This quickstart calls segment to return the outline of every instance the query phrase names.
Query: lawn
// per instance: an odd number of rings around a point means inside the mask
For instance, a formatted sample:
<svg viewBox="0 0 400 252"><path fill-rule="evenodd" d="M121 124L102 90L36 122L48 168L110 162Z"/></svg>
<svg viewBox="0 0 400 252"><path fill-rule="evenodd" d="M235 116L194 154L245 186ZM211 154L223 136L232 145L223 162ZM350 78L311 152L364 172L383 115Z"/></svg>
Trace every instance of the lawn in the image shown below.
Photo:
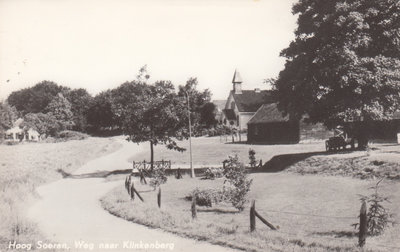
<svg viewBox="0 0 400 252"><path fill-rule="evenodd" d="M169 177L168 182L162 186L162 208L158 209L156 201L156 193L146 186L135 183L145 202L140 202L137 198L132 202L127 194L121 180L121 185L102 198L102 206L114 215L148 226L162 229L185 236L208 241L218 244L251 251L356 251L357 237L356 230L350 225L358 222L358 215L360 207L359 194L370 194L369 187L374 185L375 181L368 181L349 178L313 176L309 175L256 173L249 176L254 180L248 199L256 199L256 210L274 225L279 226L279 231L272 231L258 220L257 225L257 230L254 234L249 232L249 206L242 212L238 212L231 205L222 204L211 207L199 207L197 220L192 221L190 209L191 203L184 198L195 188L215 188L222 187L223 179L211 180L191 179L187 177L181 180ZM398 247L397 239L400 233L399 226L391 227L381 236L368 238L367 245L367 251L393 251L390 247ZM393 213L400 207L400 199L396 194L400 189L400 183L388 182L381 187L381 193L392 197L392 203L388 206ZM382 247L384 245L390 248Z"/></svg>
<svg viewBox="0 0 400 252"><path fill-rule="evenodd" d="M162 185L162 208L158 209L156 201L156 192L146 186L135 183L146 202L131 201L122 184L103 197L101 201L104 208L114 215L155 228L160 228L181 235L249 251L358 251L356 230L351 225L358 222L358 216L361 204L359 195L369 195L373 193L369 188L377 183L377 177L384 177L380 190L381 195L390 197L391 203L386 205L390 212L395 213L400 209L400 184L398 180L400 159L397 154L400 146L376 144L370 151L331 153L321 152L322 143L290 145L279 145L269 146L219 143L217 138L201 138L195 140L193 145L198 151L197 156L205 158L210 155L205 164L209 165L231 153L236 153L246 162L248 148L255 149L257 158L261 158L266 161L276 155L271 161L265 163L263 168L254 171L249 175L253 182L248 198L256 200L256 210L270 222L280 228L276 231L271 230L258 220L256 232L249 233L249 202L243 212L238 212L231 206L224 204L216 205L210 208L199 207L197 220L192 221L190 209L191 203L184 198L195 188L221 188L224 179L211 180L193 179L186 177L181 181L169 176L167 184ZM400 231L399 225L387 227L383 235L367 238L366 251L399 251L400 245L399 239ZM157 150L179 165L179 153ZM396 223L400 221L400 216L395 216Z"/></svg>
<svg viewBox="0 0 400 252"><path fill-rule="evenodd" d="M31 202L36 199L35 188L42 184L62 178L62 175L58 172L59 168L66 172L71 172L78 168L88 161L95 158L114 151L121 145L112 139L102 138L89 138L84 140L77 140L55 143L24 143L10 146L6 145L0 145L1 160L0 161L0 188L1 192L0 197L0 250L4 251L9 241L34 242L44 239L35 225L24 218L26 210Z"/></svg>
<svg viewBox="0 0 400 252"><path fill-rule="evenodd" d="M222 161L226 159L229 155L233 155L237 154L242 162L248 162L248 152L250 148L255 150L257 159L261 159L265 162L274 156L281 154L311 152L318 152L326 150L323 142L319 142L290 145L252 145L244 143L225 143L225 138L215 137L200 137L192 139L192 149L193 163L195 167L222 166ZM189 141L185 140L186 141L178 141L178 143L181 147L186 148L186 152L180 152L169 150L164 145L157 145L154 149L154 160L171 160L173 167L181 167L179 168L189 167L190 162L189 147ZM150 159L150 145L145 142L144 151L133 156L128 160L133 161L141 161Z"/></svg>

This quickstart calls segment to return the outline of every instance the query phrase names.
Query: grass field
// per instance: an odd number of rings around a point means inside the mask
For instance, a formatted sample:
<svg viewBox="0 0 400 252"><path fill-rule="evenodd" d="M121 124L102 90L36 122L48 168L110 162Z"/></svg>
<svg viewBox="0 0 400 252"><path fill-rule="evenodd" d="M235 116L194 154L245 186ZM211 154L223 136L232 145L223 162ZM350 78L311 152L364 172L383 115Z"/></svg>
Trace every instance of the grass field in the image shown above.
<svg viewBox="0 0 400 252"><path fill-rule="evenodd" d="M234 207L223 204L209 208L199 207L197 220L192 221L190 209L191 203L184 198L195 188L213 188L222 186L223 180L206 180L185 178L181 181L169 176L168 184L162 185L162 209L158 209L156 201L156 193L146 186L141 186L136 182L138 189L146 202L141 202L137 199L132 203L122 184L106 195L102 200L103 207L113 214L131 221L201 240L207 240L214 243L250 251L358 251L356 230L350 225L358 222L358 215L360 207L359 194L370 194L368 187L372 186L375 182L335 177L303 176L292 174L272 174L261 173L250 175L254 182L248 199L256 199L256 208L258 212L273 224L280 227L278 231L273 231L257 220L257 230L254 234L249 232L249 207L239 214ZM378 237L368 238L366 251L395 251L380 245L395 247L400 245L397 240L400 233L399 226L388 228L384 235ZM400 189L400 183L387 182L381 189L382 193L392 196L393 201L389 208L394 213L400 205L400 201L396 194Z"/></svg>
<svg viewBox="0 0 400 252"><path fill-rule="evenodd" d="M213 188L222 186L223 180L206 180L185 178L181 181L169 176L168 183L162 186L162 209L158 209L156 202L156 192L135 182L146 202L131 201L122 184L102 198L102 206L114 215L152 227L163 229L177 234L245 250L254 251L358 251L356 230L351 225L358 222L358 215L360 208L360 195L369 195L373 192L369 188L377 183L377 177L386 177L380 189L382 195L390 197L392 203L386 205L391 213L396 213L400 207L400 185L398 181L400 158L398 154L400 147L396 145L374 144L369 151L344 152L340 153L324 153L322 143L290 145L277 145L269 146L219 143L218 138L200 138L192 142L197 156L195 163L199 166L201 158L205 159L203 165L210 165L234 152L246 163L248 147L255 149L257 158L261 158L266 161L274 156L271 161L265 163L262 169L255 170L249 176L254 180L248 199L256 199L256 210L273 224L280 227L278 231L272 231L258 220L256 233L249 233L249 205L241 214L229 205L218 205L211 208L200 207L197 220L191 221L190 202L184 199L195 188ZM365 251L400 251L400 226L388 227L384 234L376 237L368 237ZM186 160L185 154L164 150L162 145L155 151L165 159L170 159L177 164ZM395 222L400 221L398 214Z"/></svg>
<svg viewBox="0 0 400 252"><path fill-rule="evenodd" d="M57 170L61 169L66 172L71 172L90 160L97 157L111 152L119 148L120 144L112 139L100 138L90 138L83 140L75 140L66 142L54 143L25 143L11 146L5 145L0 145L0 192L0 251L6 250L5 246L11 241L30 242L34 242L44 239L35 225L24 218L26 210L31 202L35 201L35 188L42 184L62 178L61 174Z"/></svg>
<svg viewBox="0 0 400 252"><path fill-rule="evenodd" d="M226 143L219 137L200 137L198 138L193 138L192 141L193 164L196 166L213 166L217 165L221 166L223 161L230 155L237 154L243 162L248 162L248 152L250 148L255 150L257 159L261 159L265 162L276 155L292 153L315 152L325 151L325 146L323 142L310 143L291 145L251 145L243 143ZM154 149L155 160L171 160L173 166L178 167L188 167L190 162L189 151L189 143L186 139L185 141L179 141L178 144L187 150L184 152L180 152L169 150L164 145L157 145ZM137 154L131 157L129 161L141 161L150 159L150 147L145 145L144 146L145 151Z"/></svg>

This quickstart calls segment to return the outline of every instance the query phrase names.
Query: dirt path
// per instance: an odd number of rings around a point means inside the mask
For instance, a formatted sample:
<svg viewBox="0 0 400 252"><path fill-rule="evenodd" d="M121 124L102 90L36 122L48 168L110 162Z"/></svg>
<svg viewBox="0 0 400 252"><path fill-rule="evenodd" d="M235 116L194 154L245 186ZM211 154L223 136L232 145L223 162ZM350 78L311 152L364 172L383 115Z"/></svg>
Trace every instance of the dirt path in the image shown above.
<svg viewBox="0 0 400 252"><path fill-rule="evenodd" d="M38 223L40 229L49 240L62 244L66 243L68 248L72 251L80 250L99 251L141 251L146 245L158 248L164 245L166 249L147 249L147 251L189 251L230 251L229 249L181 237L158 230L152 229L112 216L101 207L99 200L105 193L121 183L121 181L106 182L103 178L95 178L73 179L64 179L42 186L37 189L41 199L29 209L28 214L31 219ZM84 174L98 171L127 169L131 166L127 161L128 157L141 150L142 146L138 146L121 139L123 147L116 152L89 162L73 174ZM102 244L115 247L110 249L102 248Z"/></svg>

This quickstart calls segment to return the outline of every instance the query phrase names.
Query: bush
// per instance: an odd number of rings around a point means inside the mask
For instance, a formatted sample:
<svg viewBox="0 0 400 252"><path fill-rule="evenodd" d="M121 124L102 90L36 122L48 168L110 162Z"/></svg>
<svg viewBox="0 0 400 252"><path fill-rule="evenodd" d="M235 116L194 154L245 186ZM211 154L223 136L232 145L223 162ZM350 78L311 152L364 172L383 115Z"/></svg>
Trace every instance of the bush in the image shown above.
<svg viewBox="0 0 400 252"><path fill-rule="evenodd" d="M224 173L223 175L223 169L221 168L209 168L205 171L204 178L205 179L212 179L212 180L216 178L220 178L223 177Z"/></svg>
<svg viewBox="0 0 400 252"><path fill-rule="evenodd" d="M56 138L66 141L71 140L81 140L85 139L89 137L89 135L80 132L68 130L64 130L64 131L59 132L56 134Z"/></svg>
<svg viewBox="0 0 400 252"><path fill-rule="evenodd" d="M244 206L247 201L246 197L250 189L251 184L253 180L248 180L244 165L239 162L237 155L233 156L235 157L230 156L227 161L224 170L224 175L226 179L224 183L225 184L224 188L224 192L231 203L236 208L240 211L244 210ZM225 185L228 183L229 187Z"/></svg>
<svg viewBox="0 0 400 252"><path fill-rule="evenodd" d="M191 192L190 195L186 196L186 199L191 201L192 200L192 196L195 195L196 199L196 204L200 206L212 207L213 203L217 204L223 201L224 199L224 195L220 190L216 189L205 189L201 190L197 188Z"/></svg>
<svg viewBox="0 0 400 252"><path fill-rule="evenodd" d="M157 187L167 182L167 177L164 168L154 168L151 174L151 180L149 181L149 185L153 187L155 191L156 187Z"/></svg>

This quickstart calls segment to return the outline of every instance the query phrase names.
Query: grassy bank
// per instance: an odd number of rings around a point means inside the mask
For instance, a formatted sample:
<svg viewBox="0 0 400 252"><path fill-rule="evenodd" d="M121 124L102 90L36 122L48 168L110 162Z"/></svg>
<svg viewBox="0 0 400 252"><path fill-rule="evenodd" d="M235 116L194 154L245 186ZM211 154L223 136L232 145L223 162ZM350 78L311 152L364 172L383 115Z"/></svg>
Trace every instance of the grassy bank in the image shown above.
<svg viewBox="0 0 400 252"><path fill-rule="evenodd" d="M0 152L1 156L0 165L0 239L0 250L4 251L8 245L9 241L30 242L36 243L39 240L44 240L37 227L25 218L25 211L32 202L36 199L35 188L41 184L53 181L63 177L57 170L61 169L66 172L72 172L90 160L105 154L110 153L121 146L114 139L98 138L89 138L84 140L78 140L56 143L27 143L9 146L7 145L0 145Z"/></svg>
<svg viewBox="0 0 400 252"><path fill-rule="evenodd" d="M111 213L127 220L155 228L160 228L180 235L249 251L358 251L356 230L350 225L357 222L360 205L359 194L370 194L368 189L374 182L348 178L311 176L301 176L287 173L275 174L258 173L249 175L254 179L249 199L256 199L256 210L274 225L279 226L279 231L273 231L257 220L257 232L249 233L249 210L248 206L243 212L237 212L235 208L224 204L214 206L210 208L198 207L198 216L197 220L192 221L190 209L191 203L185 199L189 192L196 188L210 188L222 186L223 180L206 180L185 178L181 181L169 176L168 183L162 186L162 206L159 210L156 201L156 193L146 186L135 183L145 202L141 202L136 198L133 203L127 194L121 180L121 185L102 198L102 206ZM366 251L394 251L381 246L381 244L398 247L396 236L400 234L399 227L390 227L383 236L368 238ZM385 183L381 192L391 196L400 189L399 183ZM400 200L397 196L389 207L393 213L400 206Z"/></svg>

